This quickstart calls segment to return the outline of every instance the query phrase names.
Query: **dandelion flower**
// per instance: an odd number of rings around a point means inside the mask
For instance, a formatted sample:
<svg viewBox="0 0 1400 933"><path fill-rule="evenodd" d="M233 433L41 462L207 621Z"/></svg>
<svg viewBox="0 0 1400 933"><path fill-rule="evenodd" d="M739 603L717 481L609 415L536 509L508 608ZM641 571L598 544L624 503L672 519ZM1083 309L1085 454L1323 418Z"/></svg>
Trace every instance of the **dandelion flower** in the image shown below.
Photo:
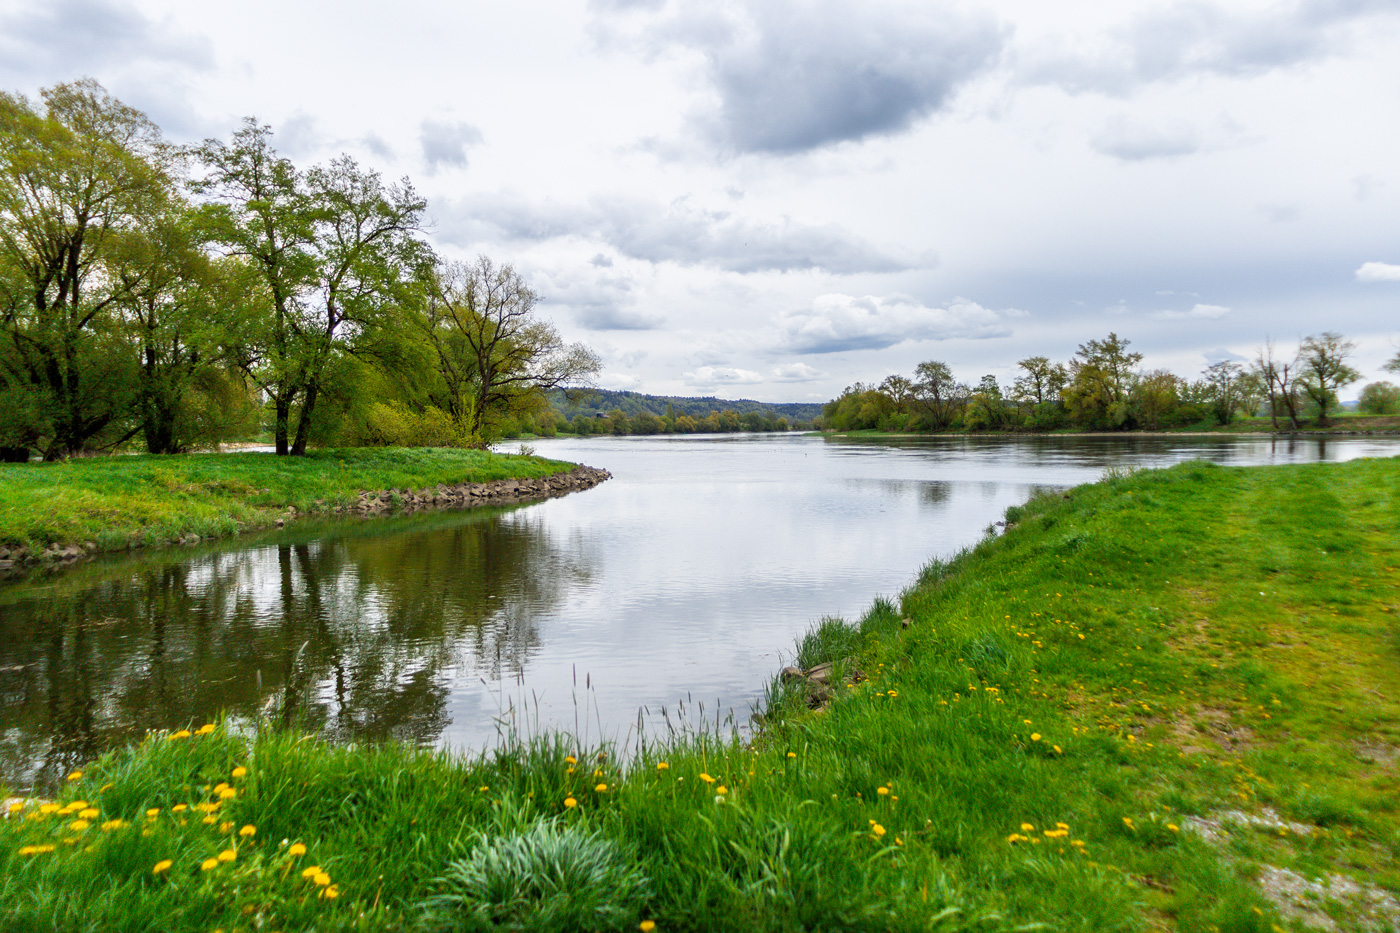
<svg viewBox="0 0 1400 933"><path fill-rule="evenodd" d="M218 854L217 859L220 862L233 862L236 858L236 851L233 849L227 849L222 851Z"/></svg>
<svg viewBox="0 0 1400 933"><path fill-rule="evenodd" d="M256 826L249 824L240 828L238 834L241 837L250 837L254 836L256 832Z"/></svg>
<svg viewBox="0 0 1400 933"><path fill-rule="evenodd" d="M164 859L157 862L152 869L152 873L157 875L165 872L172 867L173 861L169 859Z"/></svg>
<svg viewBox="0 0 1400 933"><path fill-rule="evenodd" d="M653 920L647 919L640 922L639 929L642 933L652 933L656 928L656 924Z"/></svg>
<svg viewBox="0 0 1400 933"><path fill-rule="evenodd" d="M185 804L177 804L171 808L173 813L181 813L187 810L188 806Z"/></svg>
<svg viewBox="0 0 1400 933"><path fill-rule="evenodd" d="M669 769L669 763L662 761L657 763L656 767L658 771L665 771Z"/></svg>
<svg viewBox="0 0 1400 933"><path fill-rule="evenodd" d="M308 879L314 878L317 874L321 873L321 869L319 865L314 865L304 869L301 873L301 877Z"/></svg>
<svg viewBox="0 0 1400 933"><path fill-rule="evenodd" d="M323 887L329 885L331 880L328 874L323 871L319 871L311 877L315 884Z"/></svg>
<svg viewBox="0 0 1400 933"><path fill-rule="evenodd" d="M118 818L102 823L100 829L105 832L109 832L123 828L127 823L123 820Z"/></svg>
<svg viewBox="0 0 1400 933"><path fill-rule="evenodd" d="M604 783L598 783L594 789L596 793L605 793L608 789L608 785Z"/></svg>
<svg viewBox="0 0 1400 933"><path fill-rule="evenodd" d="M330 885L322 889L321 896L329 900L337 899L339 894L338 886L334 885Z"/></svg>
<svg viewBox="0 0 1400 933"><path fill-rule="evenodd" d="M571 809L577 806L577 801L574 797L570 796L564 800L564 806L569 809Z"/></svg>
<svg viewBox="0 0 1400 933"><path fill-rule="evenodd" d="M24 806L24 801L15 801L9 804L8 811L11 815L20 812Z"/></svg>
<svg viewBox="0 0 1400 933"><path fill-rule="evenodd" d="M882 787L877 788L877 793L881 796L885 796L889 795L890 791L888 787Z"/></svg>
<svg viewBox="0 0 1400 933"><path fill-rule="evenodd" d="M214 858L206 858L201 864L201 871L207 872L216 869L220 863L218 859Z"/></svg>
<svg viewBox="0 0 1400 933"><path fill-rule="evenodd" d="M216 729L213 723L208 723L196 730L195 734L200 736L212 733Z"/></svg>
<svg viewBox="0 0 1400 933"><path fill-rule="evenodd" d="M793 759L797 757L796 753L792 751L787 751L786 758Z"/></svg>
<svg viewBox="0 0 1400 933"><path fill-rule="evenodd" d="M307 847L299 842L291 845L288 851L288 854L293 857L297 857L306 853Z"/></svg>
<svg viewBox="0 0 1400 933"><path fill-rule="evenodd" d="M245 777L249 770L243 766L239 766L232 769L231 776L235 779L239 779Z"/></svg>
<svg viewBox="0 0 1400 933"><path fill-rule="evenodd" d="M707 773L702 772L699 776L700 779L706 783L714 784L717 780L711 776Z"/></svg>
<svg viewBox="0 0 1400 933"><path fill-rule="evenodd" d="M189 730L180 730L167 737L171 740L183 739L190 738L192 734Z"/></svg>
<svg viewBox="0 0 1400 933"><path fill-rule="evenodd" d="M1034 830L1034 825L1028 822L1024 822L1020 825L1020 829L1024 832L1030 832Z"/></svg>
<svg viewBox="0 0 1400 933"><path fill-rule="evenodd" d="M84 772L80 770L76 770L67 775L66 781L79 781L83 776Z"/></svg>
<svg viewBox="0 0 1400 933"><path fill-rule="evenodd" d="M75 832L80 832L90 827L90 821L83 819L79 819L72 822L69 828Z"/></svg>
<svg viewBox="0 0 1400 933"><path fill-rule="evenodd" d="M728 793L727 787L721 784L715 788L716 794L723 796Z"/></svg>
<svg viewBox="0 0 1400 933"><path fill-rule="evenodd" d="M1031 741L1041 741L1041 733L1031 733Z"/></svg>
<svg viewBox="0 0 1400 933"><path fill-rule="evenodd" d="M237 791L232 788L226 788L218 793L218 796L223 800L231 799L237 796Z"/></svg>
<svg viewBox="0 0 1400 933"><path fill-rule="evenodd" d="M878 837L883 837L886 833L886 829L880 824L876 823L872 828L874 835Z"/></svg>
<svg viewBox="0 0 1400 933"><path fill-rule="evenodd" d="M201 822L207 825L213 825L217 822L217 818L211 814L203 817Z"/></svg>
<svg viewBox="0 0 1400 933"><path fill-rule="evenodd" d="M98 817L101 812L94 808L85 808L80 811L78 815L83 819L89 820Z"/></svg>
<svg viewBox="0 0 1400 933"><path fill-rule="evenodd" d="M225 821L219 825L219 832L224 833L231 831L235 824L231 821Z"/></svg>
<svg viewBox="0 0 1400 933"><path fill-rule="evenodd" d="M564 760L567 765L572 766L577 765L577 758L571 755L570 756L566 756Z"/></svg>
<svg viewBox="0 0 1400 933"><path fill-rule="evenodd" d="M160 812L160 808L151 808L145 811L145 816L149 819L153 819L159 816Z"/></svg>

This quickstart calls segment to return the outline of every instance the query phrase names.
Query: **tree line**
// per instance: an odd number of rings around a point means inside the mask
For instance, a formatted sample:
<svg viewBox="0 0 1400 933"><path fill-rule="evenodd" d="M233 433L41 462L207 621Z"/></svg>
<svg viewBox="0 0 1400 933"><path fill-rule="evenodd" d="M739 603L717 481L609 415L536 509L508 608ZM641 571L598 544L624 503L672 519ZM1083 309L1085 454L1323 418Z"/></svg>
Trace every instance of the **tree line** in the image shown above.
<svg viewBox="0 0 1400 933"><path fill-rule="evenodd" d="M1209 422L1229 426L1239 415L1271 417L1274 429L1299 427L1307 421L1324 427L1339 405L1337 391L1360 380L1360 373L1348 363L1356 350L1353 342L1332 331L1304 338L1292 357L1281 353L1267 340L1248 365L1228 360L1209 365L1194 379L1185 379L1163 369L1140 371L1143 354L1129 350L1130 342L1113 333L1100 340L1088 340L1067 363L1036 355L1018 361L1018 376L1004 389L993 375L986 375L975 385L957 381L948 365L938 360L919 363L911 377L893 374L877 385L854 384L824 407L820 427L841 431L869 429L897 432L1052 430L1062 428L1105 430L1158 429ZM1361 394L1360 410L1375 414L1400 414L1400 388L1386 381L1368 384ZM1388 371L1400 373L1399 354L1386 365Z"/></svg>
<svg viewBox="0 0 1400 933"><path fill-rule="evenodd" d="M641 435L758 432L778 432L813 429L814 423L799 421L789 422L787 418L770 410L752 410L741 412L732 409L712 410L703 415L677 414L672 404L667 404L664 413L659 415L644 409L629 414L617 407L607 412L577 413L571 418L556 410L527 413L509 423L504 430L503 437L514 437L522 433L550 438L562 433L580 436L601 435Z"/></svg>
<svg viewBox="0 0 1400 933"><path fill-rule="evenodd" d="M39 101L0 91L0 458L27 460L35 450L48 460L142 444L150 453L175 453L268 429L279 454L303 454L309 443L485 446L516 418L546 409L550 389L587 384L599 369L599 357L583 344L567 344L535 310L539 297L513 268L483 257L472 263L450 262L435 254L423 237L424 202L407 179L391 183L346 155L303 171L274 149L271 129L248 117L228 140L209 139L196 146L173 146L147 116L115 99L91 78L43 89Z"/></svg>

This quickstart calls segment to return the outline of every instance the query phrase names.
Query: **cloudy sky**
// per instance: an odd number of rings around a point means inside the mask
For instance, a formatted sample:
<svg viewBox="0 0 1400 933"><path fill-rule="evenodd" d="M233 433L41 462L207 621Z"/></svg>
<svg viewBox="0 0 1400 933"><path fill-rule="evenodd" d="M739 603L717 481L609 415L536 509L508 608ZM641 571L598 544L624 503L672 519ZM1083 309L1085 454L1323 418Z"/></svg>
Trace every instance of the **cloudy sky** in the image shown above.
<svg viewBox="0 0 1400 933"><path fill-rule="evenodd" d="M1192 376L1211 360L1250 357L1267 337L1289 351L1301 336L1333 329L1353 338L1366 382L1400 347L1400 12L1396 0L1281 0L943 3L938 0L484 0L310 3L293 0L245 0L235 6L135 0L0 0L0 87L30 94L51 83L89 75L157 121L174 141L226 136L249 114L273 127L280 150L305 167L346 151L391 178L408 175L430 201L433 243L453 259L486 254L525 273L564 335L590 343L605 359L604 386L656 393L808 401L939 358L970 382L989 372L1006 382L1026 355L1067 359L1082 342L1115 331L1146 354L1145 364Z"/></svg>

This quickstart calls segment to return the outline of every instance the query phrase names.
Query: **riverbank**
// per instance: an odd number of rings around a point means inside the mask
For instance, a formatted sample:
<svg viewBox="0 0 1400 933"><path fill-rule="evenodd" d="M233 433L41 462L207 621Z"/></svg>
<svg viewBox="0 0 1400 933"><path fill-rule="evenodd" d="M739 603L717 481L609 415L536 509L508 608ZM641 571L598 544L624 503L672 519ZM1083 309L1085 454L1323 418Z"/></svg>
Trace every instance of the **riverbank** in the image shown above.
<svg viewBox="0 0 1400 933"><path fill-rule="evenodd" d="M830 929L1011 930L1038 922L1056 930L1202 930L1389 929L1400 922L1400 663L1395 646L1400 635L1400 461L1365 460L1335 465L1226 469L1198 463L1119 476L1009 510L1007 532L946 563L933 563L898 599L878 600L860 621L826 620L800 645L798 667L832 662L830 698L800 679L774 689L767 725L757 744L696 735L644 750L629 764L561 737L467 759L395 745L343 749L273 731L256 738L222 725L157 736L75 773L53 807L24 802L0 827L0 925L7 929L475 929L514 922L526 929Z"/></svg>
<svg viewBox="0 0 1400 933"><path fill-rule="evenodd" d="M1346 437L1391 436L1400 434L1400 416L1338 415L1326 426L1303 424L1297 430L1287 427L1275 429L1269 418L1238 419L1230 425L1208 423L1153 430L1102 431L1074 428L1057 428L1048 430L1018 429L991 431L948 430L929 433L888 432L872 429L831 433L834 437L902 438L956 436L967 437L1119 437L1272 436L1284 438L1340 436Z"/></svg>
<svg viewBox="0 0 1400 933"><path fill-rule="evenodd" d="M68 561L106 551L196 542L281 525L302 517L352 513L369 514L527 501L587 488L607 478L607 472L543 458L444 448L360 448L313 451L299 458L244 453L86 458L61 463L0 464L0 568L41 561Z"/></svg>

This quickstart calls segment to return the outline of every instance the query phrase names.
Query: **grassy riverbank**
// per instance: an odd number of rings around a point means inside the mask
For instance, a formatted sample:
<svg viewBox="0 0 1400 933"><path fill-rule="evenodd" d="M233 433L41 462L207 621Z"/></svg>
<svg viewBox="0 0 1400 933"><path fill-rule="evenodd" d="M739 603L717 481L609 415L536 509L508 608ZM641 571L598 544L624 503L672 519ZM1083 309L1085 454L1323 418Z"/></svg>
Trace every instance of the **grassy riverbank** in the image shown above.
<svg viewBox="0 0 1400 933"><path fill-rule="evenodd" d="M197 454L170 456L143 455L78 459L58 463L0 464L0 545L38 549L57 543L95 542L100 551L161 544L193 534L202 538L225 536L252 528L270 526L293 509L300 513L327 512L352 502L359 492L542 477L569 470L573 464L473 450L409 448L360 448L312 451L304 457L276 457L261 453Z"/></svg>
<svg viewBox="0 0 1400 933"><path fill-rule="evenodd" d="M825 621L801 645L802 666L832 659L866 674L819 713L808 711L798 688L775 688L771 721L757 747L698 737L647 751L629 766L560 738L468 760L396 746L344 749L281 733L248 738L223 727L152 738L76 773L56 805L24 804L0 826L0 929L233 929L545 929L770 930L1138 930L1292 931L1327 921L1344 930L1392 929L1400 916L1400 460L1230 470L1198 463L1116 477L1010 510L1017 527L948 563L933 563L899 599L878 601L859 622Z"/></svg>

